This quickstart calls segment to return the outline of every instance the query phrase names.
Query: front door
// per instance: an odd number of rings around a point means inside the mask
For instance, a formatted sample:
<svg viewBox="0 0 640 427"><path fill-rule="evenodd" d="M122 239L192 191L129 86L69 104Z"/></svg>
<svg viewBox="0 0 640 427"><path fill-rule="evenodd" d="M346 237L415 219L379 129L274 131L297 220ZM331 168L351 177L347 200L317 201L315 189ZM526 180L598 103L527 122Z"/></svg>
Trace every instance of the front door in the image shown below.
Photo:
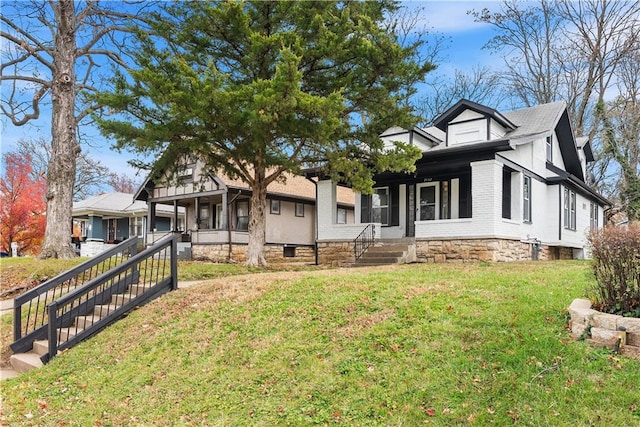
<svg viewBox="0 0 640 427"><path fill-rule="evenodd" d="M439 186L437 182L430 182L417 185L418 201L416 209L416 216L418 221L433 220L439 219Z"/></svg>

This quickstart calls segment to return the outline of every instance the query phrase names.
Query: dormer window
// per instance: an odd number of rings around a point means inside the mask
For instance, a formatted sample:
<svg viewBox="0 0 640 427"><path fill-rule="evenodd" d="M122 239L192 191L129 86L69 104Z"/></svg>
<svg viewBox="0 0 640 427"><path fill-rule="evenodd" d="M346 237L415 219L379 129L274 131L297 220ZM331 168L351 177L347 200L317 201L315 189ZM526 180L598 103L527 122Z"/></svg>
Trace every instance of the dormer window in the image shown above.
<svg viewBox="0 0 640 427"><path fill-rule="evenodd" d="M546 137L546 161L550 163L552 163L553 159L553 139L551 135Z"/></svg>

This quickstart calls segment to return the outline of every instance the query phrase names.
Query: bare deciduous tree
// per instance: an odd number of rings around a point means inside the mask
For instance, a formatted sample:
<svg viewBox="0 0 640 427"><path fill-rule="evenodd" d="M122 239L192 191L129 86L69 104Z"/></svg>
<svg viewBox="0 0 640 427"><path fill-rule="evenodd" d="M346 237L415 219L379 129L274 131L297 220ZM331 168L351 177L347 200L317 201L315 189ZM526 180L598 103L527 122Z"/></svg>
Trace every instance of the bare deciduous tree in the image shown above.
<svg viewBox="0 0 640 427"><path fill-rule="evenodd" d="M98 160L90 156L86 151L82 151L77 158L73 195L74 201L82 200L97 192L104 190L105 183L111 176L110 170ZM47 176L47 172L51 157L51 143L41 136L40 138L34 139L29 139L23 138L17 141L16 147L16 151L24 156L30 156L32 160L32 174L35 176Z"/></svg>
<svg viewBox="0 0 640 427"><path fill-rule="evenodd" d="M637 63L640 50L640 3L635 1L589 0L552 2L545 0L533 5L510 0L501 2L500 12L491 12L487 9L470 12L477 20L493 25L498 33L486 46L503 54L507 70L504 75L508 90L519 98L523 104L530 105L560 100L567 102L576 135L587 136L600 157L590 170L590 184L610 198L616 199L625 182L617 181L626 167L607 145L613 134L622 135L625 131L611 127L623 126L624 120L618 120L626 114L619 107L625 104L624 111L632 111L638 106L638 97L623 94L621 99L607 103L607 97L618 89L621 82L638 85L638 70L629 69L631 63ZM616 138L616 144L627 144L626 149L632 149L638 138ZM607 132L599 132L604 127Z"/></svg>
<svg viewBox="0 0 640 427"><path fill-rule="evenodd" d="M21 126L40 117L44 107L51 107L51 143L50 158L47 169L47 221L45 239L40 257L74 257L75 253L70 243L71 214L77 158L81 151L77 136L78 126L89 113L99 107L88 102L84 95L97 89L104 69L112 65L127 66L122 54L123 36L129 30L125 27L147 4L140 3L60 0L55 2L33 0L29 2L11 2L3 4L0 35L4 43L0 79L4 88L0 102L0 108L14 126Z"/></svg>
<svg viewBox="0 0 640 427"><path fill-rule="evenodd" d="M429 89L426 96L422 97L418 102L417 108L423 120L420 125L426 126L462 98L492 106L499 106L506 98L504 90L500 87L501 81L500 75L494 72L487 67L478 66L473 68L469 74L457 69L452 80L441 75L426 84Z"/></svg>

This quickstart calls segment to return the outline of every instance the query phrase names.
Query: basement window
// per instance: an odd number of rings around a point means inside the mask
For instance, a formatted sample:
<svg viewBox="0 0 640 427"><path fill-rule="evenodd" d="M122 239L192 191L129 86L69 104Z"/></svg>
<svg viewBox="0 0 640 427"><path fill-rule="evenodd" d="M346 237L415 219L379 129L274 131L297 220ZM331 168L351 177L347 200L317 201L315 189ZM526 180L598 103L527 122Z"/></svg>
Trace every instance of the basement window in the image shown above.
<svg viewBox="0 0 640 427"><path fill-rule="evenodd" d="M286 244L283 248L283 257L287 258L291 258L295 257L295 246L286 246Z"/></svg>

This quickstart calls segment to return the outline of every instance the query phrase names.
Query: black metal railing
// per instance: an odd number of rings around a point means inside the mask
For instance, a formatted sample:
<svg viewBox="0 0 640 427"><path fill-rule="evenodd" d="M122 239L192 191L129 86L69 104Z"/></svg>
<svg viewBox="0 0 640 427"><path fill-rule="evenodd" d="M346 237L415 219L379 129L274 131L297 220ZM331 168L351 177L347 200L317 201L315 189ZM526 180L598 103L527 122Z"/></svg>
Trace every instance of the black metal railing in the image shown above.
<svg viewBox="0 0 640 427"><path fill-rule="evenodd" d="M138 238L130 238L114 247L47 281L15 298L14 303L14 341L10 347L16 353L27 351L31 348L34 341L45 338L47 334L47 305L61 296L69 293L91 280L125 261L137 252Z"/></svg>
<svg viewBox="0 0 640 427"><path fill-rule="evenodd" d="M368 224L354 240L354 247L355 259L358 260L370 246L374 243L375 237L375 228L374 224Z"/></svg>
<svg viewBox="0 0 640 427"><path fill-rule="evenodd" d="M71 292L55 300L48 305L48 354L41 357L44 362L55 356L59 351L69 348L106 327L136 307L144 304L168 291L177 289L177 244L180 234L175 233L160 240L153 245Z"/></svg>

